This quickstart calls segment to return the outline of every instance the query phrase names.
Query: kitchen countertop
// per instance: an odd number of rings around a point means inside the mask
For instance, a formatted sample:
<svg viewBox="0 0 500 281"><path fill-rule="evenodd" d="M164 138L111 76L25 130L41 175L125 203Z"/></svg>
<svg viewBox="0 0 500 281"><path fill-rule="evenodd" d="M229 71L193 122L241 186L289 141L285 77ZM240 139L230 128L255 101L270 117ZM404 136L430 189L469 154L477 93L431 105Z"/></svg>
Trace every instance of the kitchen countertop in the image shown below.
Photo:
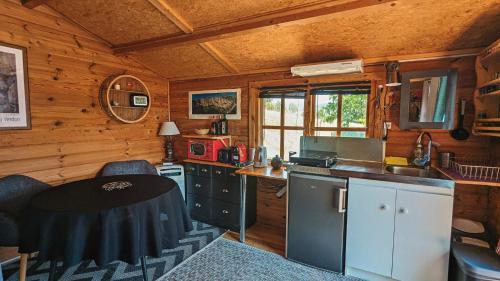
<svg viewBox="0 0 500 281"><path fill-rule="evenodd" d="M275 170L270 166L259 168L257 168L252 166L248 166L248 167L243 168L236 171L237 174L251 176L266 178L271 179L283 180L287 180L288 176L288 174L284 167L278 170Z"/></svg>
<svg viewBox="0 0 500 281"><path fill-rule="evenodd" d="M384 164L376 162L355 161L349 160L339 160L334 167L330 169L331 176L360 178L367 179L384 181L397 182L411 184L424 185L448 188L454 188L454 181L437 170L436 171L440 178L429 178L394 174L385 170L386 166Z"/></svg>
<svg viewBox="0 0 500 281"><path fill-rule="evenodd" d="M394 174L385 170L385 165L379 162L373 162L350 160L345 160L339 159L335 165L330 170L330 176L349 178L349 177L384 181L405 183L408 184L424 185L447 188L454 188L454 181L437 170L436 171L440 178L429 178ZM277 171L273 169L269 166L265 168L254 168L252 165L238 170L237 174L275 179L287 180L288 174L283 168Z"/></svg>

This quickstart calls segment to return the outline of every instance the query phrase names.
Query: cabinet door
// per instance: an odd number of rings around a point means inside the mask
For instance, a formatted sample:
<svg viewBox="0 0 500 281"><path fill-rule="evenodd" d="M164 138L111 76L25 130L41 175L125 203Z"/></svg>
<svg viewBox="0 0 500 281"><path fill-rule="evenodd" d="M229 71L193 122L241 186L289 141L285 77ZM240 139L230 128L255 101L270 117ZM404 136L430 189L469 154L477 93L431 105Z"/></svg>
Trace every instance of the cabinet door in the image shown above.
<svg viewBox="0 0 500 281"><path fill-rule="evenodd" d="M452 215L453 197L449 196L405 191L397 191L397 198L395 222L393 269L393 279L409 281L415 280L438 281L447 280Z"/></svg>
<svg viewBox="0 0 500 281"><path fill-rule="evenodd" d="M348 195L347 230L346 255L346 266L355 268L385 276L391 277L394 225L394 212L396 197L396 190L387 188L367 185L349 184Z"/></svg>

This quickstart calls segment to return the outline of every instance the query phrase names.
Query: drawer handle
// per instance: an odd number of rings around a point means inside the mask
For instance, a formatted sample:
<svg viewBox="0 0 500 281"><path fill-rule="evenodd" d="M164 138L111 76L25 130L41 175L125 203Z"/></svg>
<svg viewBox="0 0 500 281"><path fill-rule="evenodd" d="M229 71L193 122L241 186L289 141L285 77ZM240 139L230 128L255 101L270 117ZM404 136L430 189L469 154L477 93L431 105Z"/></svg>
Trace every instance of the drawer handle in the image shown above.
<svg viewBox="0 0 500 281"><path fill-rule="evenodd" d="M191 171L195 171L195 168L191 167L189 167L188 170Z"/></svg>
<svg viewBox="0 0 500 281"><path fill-rule="evenodd" d="M229 193L229 190L227 189L222 189L222 192L225 193Z"/></svg>
<svg viewBox="0 0 500 281"><path fill-rule="evenodd" d="M197 203L194 205L199 208L203 207L202 206L201 204Z"/></svg>
<svg viewBox="0 0 500 281"><path fill-rule="evenodd" d="M399 209L399 213L402 214L407 214L409 212L408 209L402 207L402 208Z"/></svg>
<svg viewBox="0 0 500 281"><path fill-rule="evenodd" d="M205 168L203 168L202 167L201 172L205 173L209 171Z"/></svg>
<svg viewBox="0 0 500 281"><path fill-rule="evenodd" d="M200 188L203 186L200 184L195 184L195 187Z"/></svg>
<svg viewBox="0 0 500 281"><path fill-rule="evenodd" d="M233 177L237 176L236 175L235 173L230 173L229 175Z"/></svg>
<svg viewBox="0 0 500 281"><path fill-rule="evenodd" d="M380 207L380 210L385 211L383 210L388 210L389 208L390 207L386 204L382 204Z"/></svg>
<svg viewBox="0 0 500 281"><path fill-rule="evenodd" d="M221 175L223 173L219 170L217 170L216 173L217 175Z"/></svg>
<svg viewBox="0 0 500 281"><path fill-rule="evenodd" d="M225 214L229 214L229 211L225 210L222 210L222 213Z"/></svg>

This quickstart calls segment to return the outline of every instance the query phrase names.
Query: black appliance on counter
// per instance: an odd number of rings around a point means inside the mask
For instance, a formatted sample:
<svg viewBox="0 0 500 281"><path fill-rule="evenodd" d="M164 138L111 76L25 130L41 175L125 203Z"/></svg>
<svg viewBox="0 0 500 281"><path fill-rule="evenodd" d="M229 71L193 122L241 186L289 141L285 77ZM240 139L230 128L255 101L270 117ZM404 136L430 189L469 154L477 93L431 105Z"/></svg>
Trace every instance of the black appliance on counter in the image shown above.
<svg viewBox="0 0 500 281"><path fill-rule="evenodd" d="M321 151L307 150L301 150L298 155L294 152L290 153L290 162L295 164L307 166L316 167L326 168L330 167L336 163L338 155L334 152Z"/></svg>
<svg viewBox="0 0 500 281"><path fill-rule="evenodd" d="M222 148L218 150L218 156L217 161L223 163L231 163L231 155L232 149L229 147L225 147L227 148Z"/></svg>
<svg viewBox="0 0 500 281"><path fill-rule="evenodd" d="M245 162L247 160L243 154L244 154L239 146L230 146L232 147L228 147L220 149L219 149L218 153L218 157L217 161L223 163L236 165L237 164Z"/></svg>

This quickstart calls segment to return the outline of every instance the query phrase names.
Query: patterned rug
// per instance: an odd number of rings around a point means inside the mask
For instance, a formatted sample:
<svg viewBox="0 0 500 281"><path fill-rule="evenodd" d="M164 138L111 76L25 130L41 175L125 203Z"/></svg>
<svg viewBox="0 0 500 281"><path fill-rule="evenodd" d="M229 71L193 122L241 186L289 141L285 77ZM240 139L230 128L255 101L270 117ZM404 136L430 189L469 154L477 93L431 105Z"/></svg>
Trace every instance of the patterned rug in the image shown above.
<svg viewBox="0 0 500 281"><path fill-rule="evenodd" d="M268 252L240 243L220 238L191 257L158 280L165 281L169 280L183 281L228 280L251 281L260 280L264 281L285 280L300 280L311 281L315 280L320 281L326 280L339 281L356 281L361 280L356 278L344 276L340 274L321 270L290 261L276 254Z"/></svg>
<svg viewBox="0 0 500 281"><path fill-rule="evenodd" d="M199 222L193 221L194 230L188 233L187 237L180 241L179 248L164 250L161 258L148 258L147 263L149 280L155 280L157 279L201 249L218 237L222 235L225 231L217 227ZM61 280L101 281L108 280L135 281L143 280L140 264L134 266L119 261L111 263L101 268L97 267L93 261L86 261L69 268L63 272L59 269L57 277ZM49 272L49 262L41 263L34 259L29 261L28 265L27 280L34 281L43 281L48 280ZM2 266L5 281L18 281L18 276L19 262Z"/></svg>

